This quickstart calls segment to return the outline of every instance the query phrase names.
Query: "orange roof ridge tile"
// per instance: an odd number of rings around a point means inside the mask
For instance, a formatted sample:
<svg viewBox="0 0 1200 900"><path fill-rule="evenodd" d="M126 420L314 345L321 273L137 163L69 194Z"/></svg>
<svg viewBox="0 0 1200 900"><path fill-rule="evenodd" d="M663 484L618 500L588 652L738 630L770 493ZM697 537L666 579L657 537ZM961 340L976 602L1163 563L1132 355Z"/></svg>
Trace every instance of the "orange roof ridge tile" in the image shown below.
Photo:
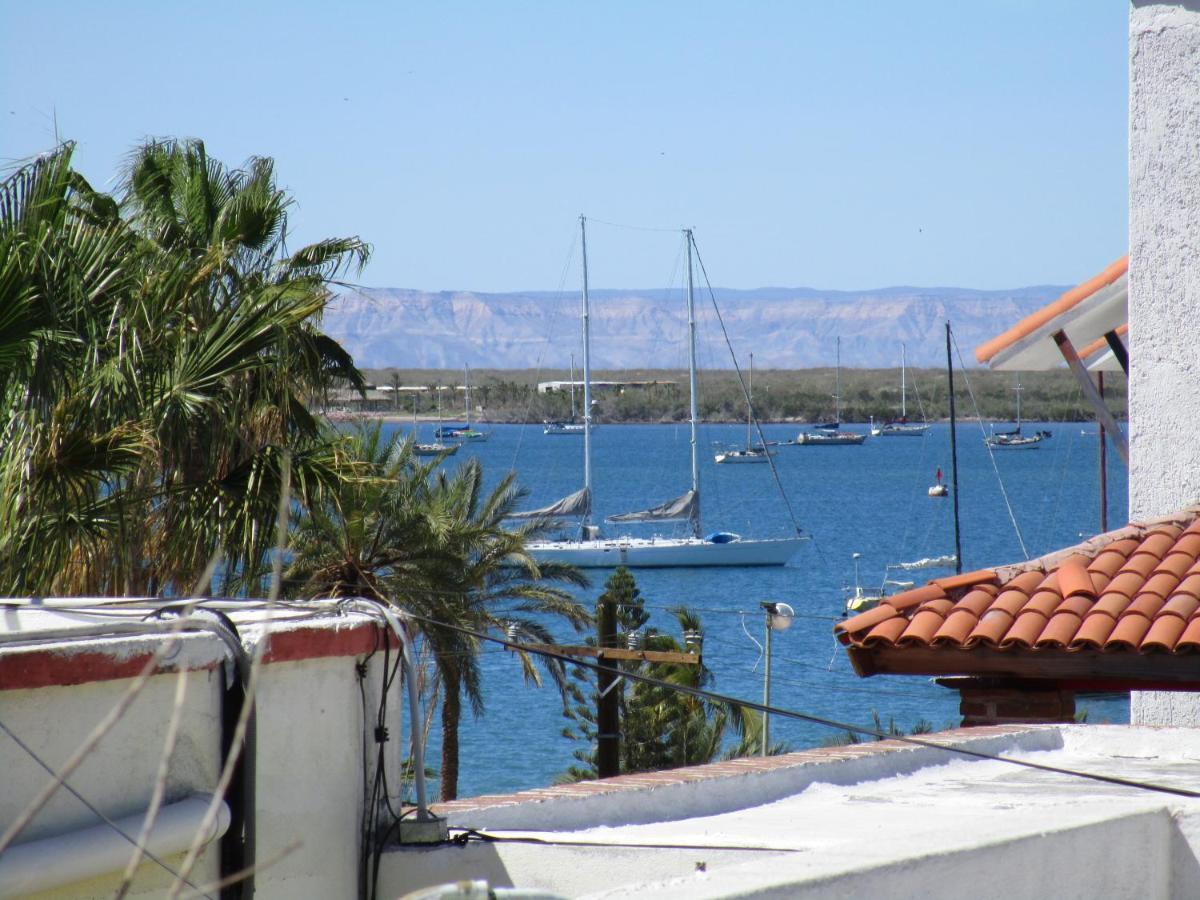
<svg viewBox="0 0 1200 900"><path fill-rule="evenodd" d="M1065 292L1056 300L1031 314L1003 333L979 346L974 353L979 363L986 363L998 353L1032 333L1051 320L1072 308L1101 289L1111 284L1128 271L1128 256L1126 255L1109 265L1104 271L1085 282Z"/></svg>
<svg viewBox="0 0 1200 900"><path fill-rule="evenodd" d="M992 569L982 569L966 573L940 578L933 579L928 583L939 585L948 595L951 591L966 587L973 587L977 585L995 582L998 574Z"/></svg>
<svg viewBox="0 0 1200 900"><path fill-rule="evenodd" d="M1155 529L1169 525L1181 526L1185 523L1192 523L1192 530L1184 529L1180 537L1189 533L1200 534L1200 505L1193 505L1162 517L1129 523L1121 528L1100 534L1079 543L1027 561L994 567L998 579L1002 584L1024 571L1036 571L1047 572L1057 568L1063 559L1073 555L1080 555L1092 560L1110 546L1131 539L1141 542Z"/></svg>
<svg viewBox="0 0 1200 900"><path fill-rule="evenodd" d="M1095 588L1086 566L1088 561L1080 555L1073 555L1066 558L1057 569L1058 583L1063 598L1081 594L1095 598Z"/></svg>

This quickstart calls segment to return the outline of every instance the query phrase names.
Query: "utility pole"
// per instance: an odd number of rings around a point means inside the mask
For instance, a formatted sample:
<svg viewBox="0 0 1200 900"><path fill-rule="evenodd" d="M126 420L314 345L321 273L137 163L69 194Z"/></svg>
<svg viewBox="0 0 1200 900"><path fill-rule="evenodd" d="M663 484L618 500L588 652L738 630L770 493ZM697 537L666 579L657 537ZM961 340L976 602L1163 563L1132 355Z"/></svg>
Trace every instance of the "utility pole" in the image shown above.
<svg viewBox="0 0 1200 900"><path fill-rule="evenodd" d="M1106 430L1102 420L1097 416L1098 429L1099 495L1100 514L1099 519L1101 533L1108 531L1107 501L1107 493ZM1104 375L1103 371L1096 372L1097 392L1102 401L1104 396Z"/></svg>
<svg viewBox="0 0 1200 900"><path fill-rule="evenodd" d="M534 652L545 651L561 656L595 659L599 666L597 670L597 775L602 779L620 774L620 695L617 682L623 677L617 667L621 662L642 663L665 663L675 665L703 665L699 642L688 640L689 652L637 650L616 646L621 637L617 632L616 603L602 602L598 605L597 626L598 646L566 646L550 644L510 644L512 649Z"/></svg>
<svg viewBox="0 0 1200 900"><path fill-rule="evenodd" d="M619 695L616 685L618 674L608 667L597 671L598 702L597 709L597 772L600 779L618 775L620 771L620 726ZM616 605L614 601L602 599L599 605L597 620L597 643L599 648L611 649L616 647L617 632ZM606 661L607 666L616 666L615 661Z"/></svg>

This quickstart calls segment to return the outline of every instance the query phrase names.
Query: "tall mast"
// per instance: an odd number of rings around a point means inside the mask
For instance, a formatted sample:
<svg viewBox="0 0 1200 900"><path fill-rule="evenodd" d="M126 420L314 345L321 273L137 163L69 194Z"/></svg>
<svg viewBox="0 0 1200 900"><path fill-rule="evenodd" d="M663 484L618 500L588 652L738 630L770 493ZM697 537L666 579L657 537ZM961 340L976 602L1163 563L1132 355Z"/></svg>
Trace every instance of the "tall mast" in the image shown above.
<svg viewBox="0 0 1200 900"><path fill-rule="evenodd" d="M470 402L470 371L469 364L465 364L465 371L464 395L465 415L465 428L469 432L471 423Z"/></svg>
<svg viewBox="0 0 1200 900"><path fill-rule="evenodd" d="M580 215L582 253L583 347L583 365L584 387L583 391L584 419L584 486L588 493L589 499L588 513L583 517L583 525L589 525L591 520L591 505L590 501L592 484L591 461L591 428L592 416L590 370L590 318L586 233L586 216Z"/></svg>
<svg viewBox="0 0 1200 900"><path fill-rule="evenodd" d="M835 390L835 421L840 424L840 335L836 337Z"/></svg>
<svg viewBox="0 0 1200 900"><path fill-rule="evenodd" d="M950 424L951 470L951 494L953 502L955 553L955 570L958 575L962 573L958 471L956 435L956 417L953 366L951 347L951 326L948 319L945 324Z"/></svg>
<svg viewBox="0 0 1200 900"><path fill-rule="evenodd" d="M753 353L749 353L749 383L747 395L748 399L747 439L747 450L751 449L752 437L752 417L753 419L752 406L753 378Z"/></svg>
<svg viewBox="0 0 1200 900"><path fill-rule="evenodd" d="M906 345L902 342L902 397L901 418L906 420Z"/></svg>
<svg viewBox="0 0 1200 900"><path fill-rule="evenodd" d="M574 354L570 354L570 393L571 415L570 420L573 424L576 418L575 383Z"/></svg>
<svg viewBox="0 0 1200 900"><path fill-rule="evenodd" d="M698 444L697 429L698 409L696 355L696 329L694 295L693 258L693 235L691 229L685 229L687 248L687 297L689 332L689 381L690 403L689 408L692 490L698 497L699 493ZM697 515L692 521L694 535L699 537L700 523Z"/></svg>

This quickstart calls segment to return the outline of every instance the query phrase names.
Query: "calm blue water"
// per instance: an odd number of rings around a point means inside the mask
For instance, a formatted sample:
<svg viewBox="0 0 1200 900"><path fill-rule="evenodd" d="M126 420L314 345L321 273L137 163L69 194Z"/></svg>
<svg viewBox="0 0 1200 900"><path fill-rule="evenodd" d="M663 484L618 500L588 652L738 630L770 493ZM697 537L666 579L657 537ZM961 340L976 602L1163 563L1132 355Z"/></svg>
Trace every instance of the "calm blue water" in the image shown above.
<svg viewBox="0 0 1200 900"><path fill-rule="evenodd" d="M939 466L950 476L949 426L935 424L924 438L870 438L859 447L779 447L775 462L798 523L811 539L787 568L639 570L633 572L660 629L675 626L665 608L682 602L701 611L706 629L704 656L720 692L761 701L763 682L761 654L746 632L762 642L761 600L783 600L798 611L794 626L774 639L771 701L778 706L868 725L873 711L907 729L923 718L939 728L957 723L957 693L920 678L857 677L831 634L843 604L842 586L853 583L852 553L859 552L862 583L878 586L888 563L953 553L952 501L925 495ZM1075 543L1099 530L1097 445L1094 424L1052 424L1054 437L1035 450L996 452L994 468L976 423L958 425L963 571L1021 560ZM517 661L505 650L488 650L483 656L487 712L463 723L460 796L545 785L571 763L575 743L559 736L565 722L556 690L524 686ZM593 436L595 506L599 516L637 509L682 493L689 486L687 425L604 425ZM745 426L715 425L701 428L703 528L763 537L789 534L789 517L767 466L716 466L713 451L744 442ZM491 441L465 445L447 464L477 455L492 480L513 468L529 492L529 506L546 504L582 486L582 438L543 436L540 426L489 426ZM819 726L773 718L772 738L800 747L817 745L831 735ZM1125 468L1109 452L1109 528L1124 525L1127 493ZM1127 701L1080 697L1091 721L1127 721ZM579 597L591 607L608 573L594 569L593 586ZM791 440L795 426L765 425L767 440ZM917 572L908 575L919 583L947 572ZM435 732L430 743L434 766L439 738ZM576 642L568 628L561 627L561 641ZM1011 506L1025 550L1008 515Z"/></svg>

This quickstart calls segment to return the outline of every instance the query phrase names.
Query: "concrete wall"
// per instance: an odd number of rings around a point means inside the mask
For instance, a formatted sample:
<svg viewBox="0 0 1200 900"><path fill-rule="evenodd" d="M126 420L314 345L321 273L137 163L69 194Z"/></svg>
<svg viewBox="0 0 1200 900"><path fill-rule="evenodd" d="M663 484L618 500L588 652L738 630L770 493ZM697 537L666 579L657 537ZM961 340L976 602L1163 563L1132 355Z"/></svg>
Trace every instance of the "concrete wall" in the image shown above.
<svg viewBox="0 0 1200 900"><path fill-rule="evenodd" d="M1200 252L1200 4L1193 2L1153 3L1135 0L1130 18L1129 299L1131 365L1129 382L1130 518L1135 519L1167 514L1200 499L1200 443L1195 432L1200 416ZM1131 721L1145 724L1200 723L1200 697L1134 692L1131 704Z"/></svg>
<svg viewBox="0 0 1200 900"><path fill-rule="evenodd" d="M356 666L376 643L377 628L368 617L331 616L326 620L304 622L304 629L272 631L259 681L257 708L257 898L353 897L357 891L360 822L363 808L364 734L372 735L383 675L383 653L376 653L367 666L365 722ZM107 736L91 752L69 783L110 818L136 815L148 807L179 678L178 667L186 673L187 689L176 747L170 758L167 801L214 792L220 767L222 668L228 652L216 637L198 634L185 637L183 649L171 655ZM52 767L59 769L132 683L132 677L113 677L160 637L72 641L21 648L0 644L0 721ZM50 778L23 749L0 733L0 831L19 814ZM97 818L76 799L62 790L18 838L18 843L60 836L97 824ZM401 754L400 678L390 693L387 750L390 786L397 789ZM117 872L40 895L49 898L112 897L121 877ZM132 897L164 897L173 877L149 861L141 866ZM218 879L218 855L215 843L205 851L190 880L199 886ZM257 625L242 628L242 637L251 650L259 637ZM177 870L184 856L180 853L163 860ZM366 769L373 772L374 739ZM22 688L22 679L44 682Z"/></svg>

